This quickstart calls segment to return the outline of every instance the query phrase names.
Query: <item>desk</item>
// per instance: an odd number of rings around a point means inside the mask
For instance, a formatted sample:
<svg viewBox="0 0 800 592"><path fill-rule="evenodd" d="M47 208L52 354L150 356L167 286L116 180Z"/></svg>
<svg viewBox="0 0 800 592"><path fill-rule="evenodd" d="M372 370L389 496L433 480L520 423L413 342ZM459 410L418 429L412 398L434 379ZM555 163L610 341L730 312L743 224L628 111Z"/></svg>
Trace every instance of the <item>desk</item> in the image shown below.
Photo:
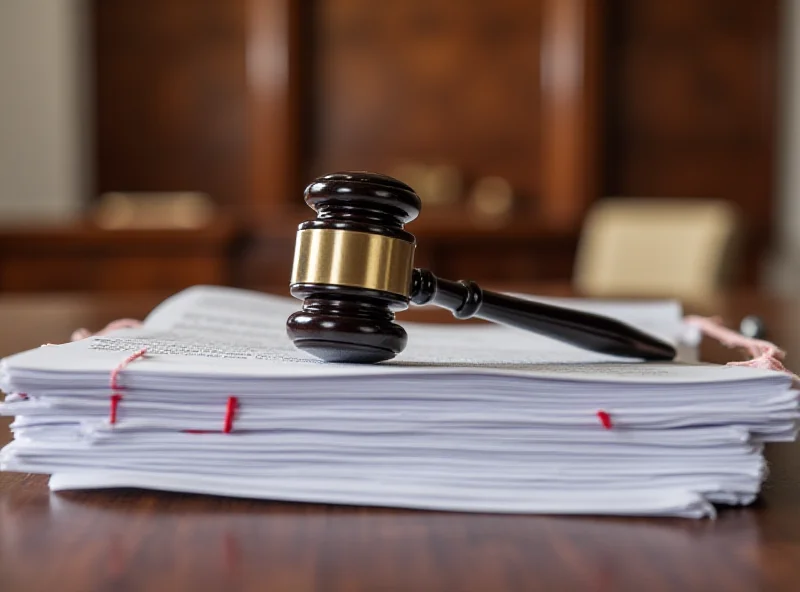
<svg viewBox="0 0 800 592"><path fill-rule="evenodd" d="M716 521L487 515L360 508L253 501L136 491L105 491L50 494L45 476L0 473L0 591L178 590L365 590L452 591L483 590L701 590L705 591L794 590L800 589L800 445L773 445L767 455L773 467L761 501L747 509L723 509ZM0 296L0 356L51 341L63 341L76 326L98 327L120 316L142 317L164 294L101 296ZM791 351L788 367L800 368L800 303L742 295L722 300L719 311L734 321L746 313L762 314L774 339ZM732 352L710 348L704 352L706 359L729 360ZM4 422L0 427L0 444L8 440ZM437 313L424 313L421 318L445 318Z"/></svg>

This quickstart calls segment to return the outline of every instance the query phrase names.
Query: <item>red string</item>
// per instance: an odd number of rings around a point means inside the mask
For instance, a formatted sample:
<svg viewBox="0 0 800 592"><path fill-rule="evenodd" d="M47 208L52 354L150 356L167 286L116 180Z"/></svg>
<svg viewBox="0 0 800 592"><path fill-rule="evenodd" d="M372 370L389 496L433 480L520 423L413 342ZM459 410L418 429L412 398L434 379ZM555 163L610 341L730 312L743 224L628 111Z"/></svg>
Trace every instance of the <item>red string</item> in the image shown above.
<svg viewBox="0 0 800 592"><path fill-rule="evenodd" d="M785 357L785 352L772 342L747 337L724 326L720 318L714 317L687 316L684 320L687 324L697 327L703 335L716 340L725 346L731 348L738 347L747 351L753 359L736 362L729 362L726 366L746 366L775 371L785 373L791 377L793 388L800 388L800 376L793 373L784 366L782 361Z"/></svg>
<svg viewBox="0 0 800 592"><path fill-rule="evenodd" d="M111 372L110 383L112 391L116 391L121 388L118 383L119 373L132 362L146 354L146 348L142 348L142 349L132 354L125 359Z"/></svg>
<svg viewBox="0 0 800 592"><path fill-rule="evenodd" d="M238 405L238 401L237 397L232 396L228 398L224 420L223 427L223 433L227 434L231 432L233 427L233 422L236 409Z"/></svg>
<svg viewBox="0 0 800 592"><path fill-rule="evenodd" d="M597 416L604 429L611 430L613 427L612 421L610 415L606 411L602 410L597 410Z"/></svg>
<svg viewBox="0 0 800 592"><path fill-rule="evenodd" d="M117 413L120 401L123 399L123 395L119 392L122 388L119 382L119 373L132 362L139 358L143 357L146 353L146 347L142 349L132 354L126 358L116 367L112 371L110 377L110 385L112 393L110 399L110 407L109 424L114 425L117 420Z"/></svg>
<svg viewBox="0 0 800 592"><path fill-rule="evenodd" d="M227 434L232 432L233 427L233 423L235 416L235 412L238 406L238 398L233 396L228 398L223 424L222 432ZM183 429L183 433L199 435L200 434L218 433L213 430L191 429Z"/></svg>
<svg viewBox="0 0 800 592"><path fill-rule="evenodd" d="M116 393L111 395L110 400L111 401L109 423L113 425L117 422L117 412L119 404L122 398L122 394Z"/></svg>

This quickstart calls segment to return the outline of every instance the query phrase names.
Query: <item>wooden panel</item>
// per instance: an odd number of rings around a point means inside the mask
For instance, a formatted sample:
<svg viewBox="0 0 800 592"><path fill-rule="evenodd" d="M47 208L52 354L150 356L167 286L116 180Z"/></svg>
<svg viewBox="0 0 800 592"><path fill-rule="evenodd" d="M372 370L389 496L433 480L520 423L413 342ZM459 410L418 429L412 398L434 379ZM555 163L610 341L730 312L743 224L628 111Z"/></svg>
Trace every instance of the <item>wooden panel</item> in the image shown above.
<svg viewBox="0 0 800 592"><path fill-rule="evenodd" d="M612 0L609 19L607 80L608 98L607 173L604 192L612 195L726 198L740 205L752 235L763 240L771 224L773 193L775 129L778 1L774 0L751 2L744 0Z"/></svg>
<svg viewBox="0 0 800 592"><path fill-rule="evenodd" d="M420 254L444 275L460 275L481 252L517 265L474 265L495 277L548 277L555 271L527 261L535 256L524 239L469 255L459 245L473 237L481 245L499 244L508 234L556 246L573 242L586 207L600 194L723 197L741 205L757 248L763 247L772 217L778 0L603 0L385 0L377 10L374 0L140 0L93 0L97 62L97 190L205 190L233 210L239 222L252 231L250 244L244 244L234 277L247 283L284 282L295 223L312 214L302 204L302 187L315 175L342 168L389 170L399 159L456 163L467 173L467 180L495 173L510 179L522 201L521 214L500 225L477 225L463 202L436 212L429 208L409 230L420 234ZM568 278L569 264L562 264L559 278Z"/></svg>
<svg viewBox="0 0 800 592"><path fill-rule="evenodd" d="M231 284L231 252L235 237L230 220L219 218L213 227L199 230L138 230L108 231L82 224L48 228L20 228L0 232L0 292L75 291L94 290L116 292L140 289L173 291L197 284Z"/></svg>
<svg viewBox="0 0 800 592"><path fill-rule="evenodd" d="M301 109L300 84L304 75L301 62L301 3L290 0L245 0L247 8L246 50L248 109L251 124L249 151L248 203L243 209L255 218L246 217L244 221L248 226L255 227L267 225L283 210L301 205L303 181L300 174L301 136L306 123Z"/></svg>
<svg viewBox="0 0 800 592"><path fill-rule="evenodd" d="M235 209L243 203L247 193L248 140L247 82L245 72L245 0L214 1L210 0L94 0L93 5L93 26L96 66L96 188L98 192L117 190L196 190L208 192L219 202Z"/></svg>
<svg viewBox="0 0 800 592"><path fill-rule="evenodd" d="M525 214L502 224L481 224L468 214L464 201L438 210L429 208L408 230L419 235L418 264L428 264L444 275L461 274L478 278L569 278L576 231L587 204L596 196L597 100L600 36L599 4L582 0L568 2L508 0L490 3L447 0L388 0L377 11L369 0L322 0L294 3L284 0L249 0L248 72L252 128L251 147L253 208L259 229L242 253L235 278L244 285L284 284L288 279L296 223L314 215L302 204L302 187L316 175L342 169L368 169L389 172L400 161L457 164L466 174L468 183L485 174L509 178L520 198L516 207ZM563 254L543 264L529 238L543 250L551 247ZM519 240L494 245L510 234ZM465 248L465 242L475 239L475 249Z"/></svg>
<svg viewBox="0 0 800 592"><path fill-rule="evenodd" d="M471 179L484 175L503 175L524 198L536 199L540 188L540 81L541 3L524 0L497 0L490 2L439 0L385 0L377 11L372 0L318 0L313 17L313 33L308 37L313 46L316 89L313 95L314 130L310 169L313 174L337 169L365 169L388 171L401 160L458 165Z"/></svg>
<svg viewBox="0 0 800 592"><path fill-rule="evenodd" d="M478 232L489 241L508 232L531 236L548 235L554 227L573 233L587 202L593 197L592 178L591 72L586 58L595 54L597 23L589 0L554 1L500 0L493 2L442 0L386 0L378 11L370 0L233 0L226 2L179 0L94 0L97 122L97 190L202 190L229 208L251 237L242 243L232 273L235 281L251 285L285 280L295 222L313 214L302 205L302 188L313 176L341 168L388 170L400 160L453 163L463 168L469 182L483 175L500 175L511 181L520 199L517 208L523 212L507 225L477 225L462 202L436 216L429 210L416 229L431 239L431 257L448 240ZM565 57L568 86L550 83L563 79ZM514 246L508 256L527 256ZM440 259L445 264L454 261L455 255Z"/></svg>
<svg viewBox="0 0 800 592"><path fill-rule="evenodd" d="M599 156L601 133L601 81L603 77L603 36L605 0L544 0L543 5L543 37L541 45L542 79L541 84L542 106L541 110L542 142L540 167L542 171L541 192L542 198L541 213L549 229L577 230L590 203L600 195L599 178Z"/></svg>

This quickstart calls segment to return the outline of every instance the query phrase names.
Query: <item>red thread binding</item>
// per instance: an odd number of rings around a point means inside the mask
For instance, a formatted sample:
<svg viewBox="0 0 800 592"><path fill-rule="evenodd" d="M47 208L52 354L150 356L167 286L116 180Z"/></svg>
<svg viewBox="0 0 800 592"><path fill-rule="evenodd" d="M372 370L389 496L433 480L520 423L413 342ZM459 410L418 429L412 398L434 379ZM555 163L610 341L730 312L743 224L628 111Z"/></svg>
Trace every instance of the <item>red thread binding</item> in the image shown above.
<svg viewBox="0 0 800 592"><path fill-rule="evenodd" d="M112 391L121 390L118 381L120 372L132 362L146 354L146 348L142 348L142 349L132 354L122 361L111 373L110 380L110 384Z"/></svg>
<svg viewBox="0 0 800 592"><path fill-rule="evenodd" d="M604 429L609 430L613 428L612 420L611 419L610 414L603 410L597 410L597 416Z"/></svg>
<svg viewBox="0 0 800 592"><path fill-rule="evenodd" d="M230 396L227 401L226 410L223 422L223 427L222 432L226 434L231 433L233 429L233 422L235 417L235 413L238 406L238 397ZM202 434L217 433L211 430L191 429L185 429L181 432L189 434Z"/></svg>
<svg viewBox="0 0 800 592"><path fill-rule="evenodd" d="M117 412L119 404L122 398L122 394L116 393L111 395L110 400L110 412L109 423L113 425L117 422Z"/></svg>
<svg viewBox="0 0 800 592"><path fill-rule="evenodd" d="M123 395L119 392L122 388L119 382L119 373L132 362L139 358L143 357L146 353L146 347L142 349L132 354L126 358L116 367L112 371L110 377L110 385L112 393L110 399L110 407L109 424L114 425L117 420L117 413L120 401L123 399Z"/></svg>
<svg viewBox="0 0 800 592"><path fill-rule="evenodd" d="M223 433L227 434L231 432L233 427L233 422L236 409L238 405L238 401L237 397L232 396L228 398L224 420L223 427Z"/></svg>
<svg viewBox="0 0 800 592"><path fill-rule="evenodd" d="M785 367L782 362L786 355L784 351L772 342L747 337L724 326L722 320L718 317L687 316L684 320L687 324L697 327L703 335L716 340L726 347L733 348L737 347L746 350L752 358L748 361L729 362L727 366L747 366L785 373L791 377L794 388L800 388L800 378Z"/></svg>

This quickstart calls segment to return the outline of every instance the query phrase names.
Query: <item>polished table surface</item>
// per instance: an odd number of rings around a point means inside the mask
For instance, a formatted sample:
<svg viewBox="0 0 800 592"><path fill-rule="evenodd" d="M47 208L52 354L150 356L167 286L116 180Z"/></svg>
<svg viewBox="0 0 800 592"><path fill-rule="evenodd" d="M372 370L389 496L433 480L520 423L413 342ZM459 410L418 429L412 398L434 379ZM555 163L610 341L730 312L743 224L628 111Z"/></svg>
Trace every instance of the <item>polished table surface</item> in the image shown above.
<svg viewBox="0 0 800 592"><path fill-rule="evenodd" d="M524 590L709 590L800 590L800 444L780 444L767 449L771 473L759 502L748 508L722 509L717 520L637 519L469 514L281 503L126 490L50 494L45 476L0 472L0 590L116 591L229 590L407 590L411 591ZM116 317L143 317L164 295L141 294L120 296L77 295L0 296L0 356L48 342L65 341L76 327L99 328ZM773 339L789 351L787 367L800 368L800 301L775 300L750 294L723 298L710 306L733 323L749 312L764 316ZM704 345L704 358L718 362L736 359L736 353ZM5 420L0 426L0 444L9 440ZM422 319L442 319L437 313L422 312Z"/></svg>

